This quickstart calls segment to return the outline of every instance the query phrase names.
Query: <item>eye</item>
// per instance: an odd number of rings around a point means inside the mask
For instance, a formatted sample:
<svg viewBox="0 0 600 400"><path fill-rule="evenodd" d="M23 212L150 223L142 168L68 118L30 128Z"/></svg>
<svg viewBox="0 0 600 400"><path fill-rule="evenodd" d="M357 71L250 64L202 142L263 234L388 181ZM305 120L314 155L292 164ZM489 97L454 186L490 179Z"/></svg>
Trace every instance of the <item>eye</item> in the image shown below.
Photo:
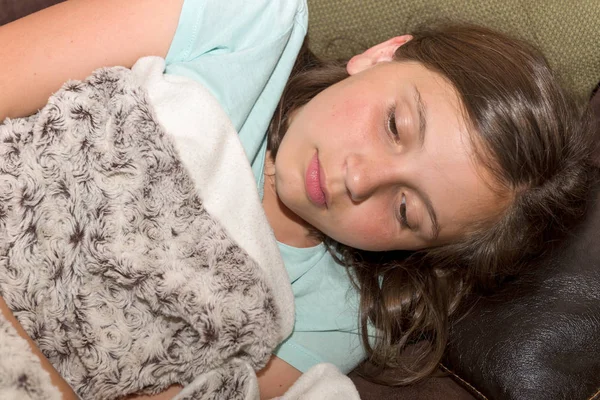
<svg viewBox="0 0 600 400"><path fill-rule="evenodd" d="M391 107L391 108L388 113L387 127L389 132L391 135L394 141L398 141L399 137L399 136L396 125L395 111L395 107Z"/></svg>
<svg viewBox="0 0 600 400"><path fill-rule="evenodd" d="M406 198L405 194L402 194L402 198L399 211L399 218L402 225L402 226L412 230L412 227L409 225L407 217L407 209Z"/></svg>

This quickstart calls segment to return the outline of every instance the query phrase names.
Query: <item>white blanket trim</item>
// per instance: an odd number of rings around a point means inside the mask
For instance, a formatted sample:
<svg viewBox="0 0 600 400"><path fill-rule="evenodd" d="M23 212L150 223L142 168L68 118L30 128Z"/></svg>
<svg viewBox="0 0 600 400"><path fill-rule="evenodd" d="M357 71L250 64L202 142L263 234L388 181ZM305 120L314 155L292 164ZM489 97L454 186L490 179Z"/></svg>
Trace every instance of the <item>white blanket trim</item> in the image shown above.
<svg viewBox="0 0 600 400"><path fill-rule="evenodd" d="M162 58L154 57L141 58L131 69L139 79L140 84L146 88L160 123L175 140L177 150L201 193L206 210L223 225L228 233L264 270L270 282L281 316L281 341L291 334L294 322L293 292L274 237L263 210L250 166L234 127L218 102L207 89L197 82L188 78L164 74L165 63ZM341 399L352 400L361 399L352 381L331 364L322 363L312 367L283 395L282 400L312 399L316 400ZM253 218L255 228L252 232L239 226L240 221L246 222ZM248 392L248 399L258 399L257 385ZM199 132L222 132L199 139ZM206 166L212 166L211 172Z"/></svg>
<svg viewBox="0 0 600 400"><path fill-rule="evenodd" d="M168 134L173 137L181 158L200 191L204 206L210 214L220 222L227 232L264 270L270 282L281 317L281 342L291 334L294 322L293 292L272 231L268 223L258 195L250 166L234 127L218 102L204 86L189 78L163 74L166 62L160 57L146 57L139 60L132 68L133 73L139 78L139 82L147 91L158 118ZM248 221L252 221L253 230L247 229ZM198 137L203 132L216 133Z"/></svg>

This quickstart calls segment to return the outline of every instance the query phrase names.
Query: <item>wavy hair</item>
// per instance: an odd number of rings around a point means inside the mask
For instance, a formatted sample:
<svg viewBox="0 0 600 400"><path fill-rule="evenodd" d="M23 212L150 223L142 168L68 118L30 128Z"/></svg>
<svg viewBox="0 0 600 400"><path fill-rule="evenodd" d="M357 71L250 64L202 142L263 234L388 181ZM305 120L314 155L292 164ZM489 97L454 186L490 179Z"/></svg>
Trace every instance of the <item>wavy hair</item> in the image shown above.
<svg viewBox="0 0 600 400"><path fill-rule="evenodd" d="M384 379L387 384L409 384L427 376L436 369L447 343L450 318L468 295L486 293L497 289L506 277L517 274L524 265L567 231L585 213L587 196L596 174L592 161L596 135L591 123L590 113L581 107L566 91L542 54L525 41L480 26L444 22L415 30L411 41L398 48L393 59L397 62L417 62L446 78L458 94L476 156L495 180L494 185L511 194L511 200L501 213L492 219L476 222L461 240L447 245L416 251L368 252L350 248L323 236L324 241L336 259L346 266L360 294L360 322L363 342L371 363L381 368L370 372L371 378L378 381L377 374L385 367L395 369L394 380ZM304 44L270 125L268 145L274 158L292 112L308 102L321 91L348 76L344 62L324 62L315 57ZM369 325L376 328L376 337L369 337ZM406 356L407 345L416 344L410 356Z"/></svg>

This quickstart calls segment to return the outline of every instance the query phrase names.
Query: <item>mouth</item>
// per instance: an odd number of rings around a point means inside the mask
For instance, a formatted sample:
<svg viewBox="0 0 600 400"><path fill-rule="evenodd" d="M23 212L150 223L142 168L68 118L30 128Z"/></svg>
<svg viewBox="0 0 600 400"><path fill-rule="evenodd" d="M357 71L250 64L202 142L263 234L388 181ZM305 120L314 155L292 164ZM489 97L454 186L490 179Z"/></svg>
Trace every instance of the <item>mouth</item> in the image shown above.
<svg viewBox="0 0 600 400"><path fill-rule="evenodd" d="M326 194L324 174L319 161L318 152L315 152L315 154L311 160L306 171L305 180L306 191L310 201L317 206L323 208L323 207L327 208L327 196Z"/></svg>

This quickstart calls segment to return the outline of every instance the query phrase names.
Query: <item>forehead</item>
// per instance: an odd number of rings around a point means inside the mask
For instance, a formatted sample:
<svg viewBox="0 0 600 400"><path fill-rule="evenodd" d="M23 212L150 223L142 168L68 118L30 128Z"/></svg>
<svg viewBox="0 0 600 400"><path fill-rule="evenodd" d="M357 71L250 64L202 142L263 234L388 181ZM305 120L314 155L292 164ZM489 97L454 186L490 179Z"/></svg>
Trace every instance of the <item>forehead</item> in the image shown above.
<svg viewBox="0 0 600 400"><path fill-rule="evenodd" d="M402 85L409 81L418 81L427 88L431 89L440 88L446 89L449 91L448 95L459 104L458 97L453 86L447 78L442 74L434 70L428 68L419 62L413 61L392 61L390 62L381 62L377 64L372 68L366 70L367 74L372 75L368 79L379 79L393 86L395 84Z"/></svg>

